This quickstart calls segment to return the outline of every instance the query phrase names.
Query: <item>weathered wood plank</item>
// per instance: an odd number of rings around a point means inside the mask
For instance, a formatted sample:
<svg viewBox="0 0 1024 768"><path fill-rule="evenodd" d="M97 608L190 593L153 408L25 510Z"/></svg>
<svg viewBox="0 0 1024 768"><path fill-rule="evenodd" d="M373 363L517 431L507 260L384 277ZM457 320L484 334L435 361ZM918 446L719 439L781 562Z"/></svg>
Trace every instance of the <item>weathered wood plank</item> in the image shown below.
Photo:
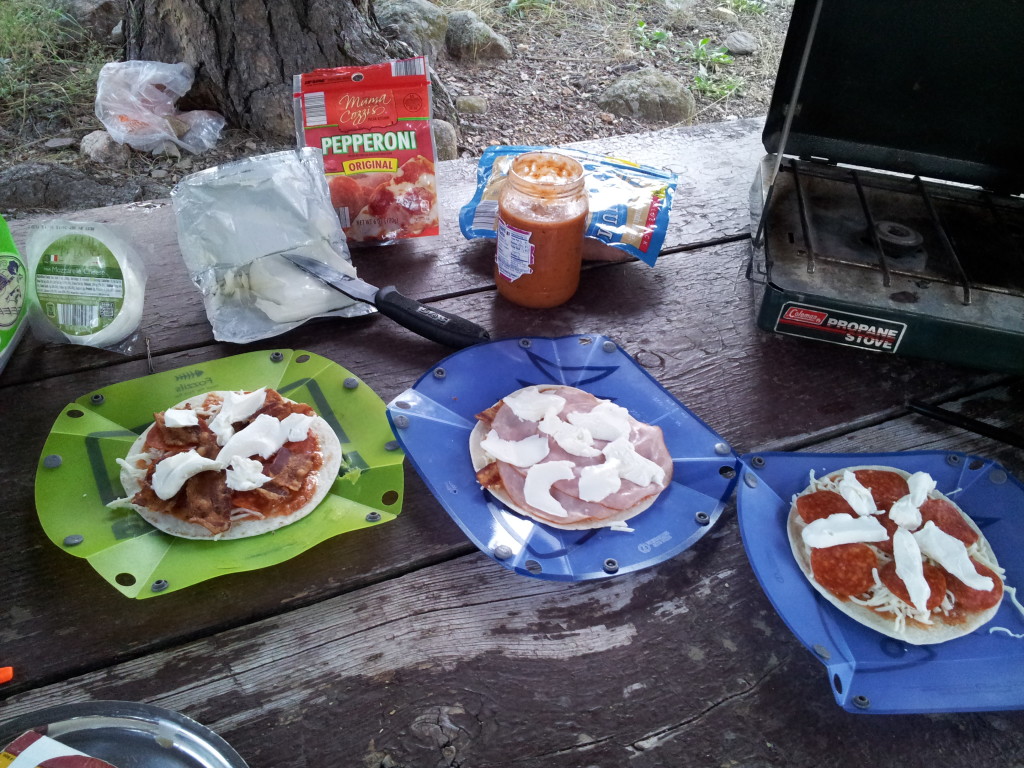
<svg viewBox="0 0 1024 768"><path fill-rule="evenodd" d="M0 705L0 719L57 702L111 698L142 700L180 710L219 731L254 768L279 764L281 745L289 745L293 765L446 766L593 766L820 765L824 754L837 765L886 764L897 749L916 765L945 764L969 751L972 764L1011 765L1024 751L1024 712L856 718L835 706L823 668L797 643L770 607L748 566L731 510L715 532L685 554L654 568L600 582L572 585L526 579L507 572L475 553L286 614L10 698ZM998 456L1013 471L1024 470L1024 453L912 415L813 446L818 451L909 450L928 445ZM1020 430L1024 425L1019 392L992 389L960 404L965 412L982 411L994 423Z"/></svg>
<svg viewBox="0 0 1024 768"><path fill-rule="evenodd" d="M579 297L566 307L539 313L514 307L488 293L439 304L490 326L498 336L608 333L674 395L722 435L738 453L766 446L785 449L899 415L907 398L954 398L1005 378L956 369L942 364L907 360L768 335L752 327L750 289L741 279L743 243L671 255L670 266L660 278L641 264L608 265L589 271ZM197 587L146 601L128 601L95 576L87 564L60 551L45 539L34 514L33 490L36 470L48 428L66 403L111 382L146 375L145 363L137 361L23 385L0 403L0 418L9 434L18 435L18 450L5 456L6 570L0 618L5 619L4 661L22 668L22 684L54 679L100 664L112 651L121 659L328 597L467 551L468 544L410 468L406 508L399 520L366 532L339 537L275 568L222 578ZM279 338L288 347L316 352L344 365L390 402L448 352L379 317L312 324ZM157 357L158 371L236 353L237 347L216 345ZM86 625L95 613L119 618L85 633L65 632L64 627ZM54 610L40 617L19 609L38 605L40 584L48 585L47 602ZM1012 387L1002 408L1024 409L1024 390ZM54 655L46 639L60 635L67 651ZM639 297L631 303L618 301L621 296Z"/></svg>
<svg viewBox="0 0 1024 768"><path fill-rule="evenodd" d="M688 247L725 238L738 237L749 231L747 192L762 151L760 144L761 120L750 119L728 123L673 129L637 136L617 137L573 146L671 169L681 176L666 244L667 249ZM408 241L384 248L359 248L352 257L362 278L375 285L395 284L409 296L426 299L492 287L493 241L467 242L458 230L458 211L472 196L475 186L476 160L466 159L439 163L443 235L438 238ZM61 218L120 225L145 258L149 272L145 313L140 330L154 355L213 342L213 337L199 293L187 277L178 246L176 221L169 200L76 212ZM118 362L120 355L102 350L42 344L27 336L3 373L3 387L81 369L100 367ZM42 218L13 220L10 225L17 243L24 247L30 227ZM146 354L143 343L131 353L136 360Z"/></svg>

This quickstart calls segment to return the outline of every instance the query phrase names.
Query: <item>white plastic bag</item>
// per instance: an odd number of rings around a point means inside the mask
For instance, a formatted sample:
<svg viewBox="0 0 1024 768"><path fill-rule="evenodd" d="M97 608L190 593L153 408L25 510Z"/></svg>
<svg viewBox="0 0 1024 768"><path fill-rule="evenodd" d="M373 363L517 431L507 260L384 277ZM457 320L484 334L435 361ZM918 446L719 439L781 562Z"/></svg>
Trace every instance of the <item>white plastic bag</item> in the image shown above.
<svg viewBox="0 0 1024 768"><path fill-rule="evenodd" d="M192 68L184 63L172 64L148 61L129 61L107 64L102 67L97 82L96 115L114 140L145 152L159 151L168 140L196 155L215 146L225 122L224 118L216 112L199 110L178 113L174 103L191 88L194 76Z"/></svg>

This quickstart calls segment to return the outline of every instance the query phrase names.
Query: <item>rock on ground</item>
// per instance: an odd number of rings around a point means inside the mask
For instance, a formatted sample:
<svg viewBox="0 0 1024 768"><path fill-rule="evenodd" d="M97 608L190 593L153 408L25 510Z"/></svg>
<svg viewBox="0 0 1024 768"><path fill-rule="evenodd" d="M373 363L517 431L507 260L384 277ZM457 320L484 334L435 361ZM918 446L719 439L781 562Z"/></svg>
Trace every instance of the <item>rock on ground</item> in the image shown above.
<svg viewBox="0 0 1024 768"><path fill-rule="evenodd" d="M446 44L449 55L457 59L510 59L513 53L511 44L507 38L497 33L486 24L472 11L458 11L448 15L448 29L446 37Z"/></svg>
<svg viewBox="0 0 1024 768"><path fill-rule="evenodd" d="M758 45L758 41L752 34L744 30L736 30L728 35L724 41L724 45L731 55L738 56L752 55L756 52Z"/></svg>
<svg viewBox="0 0 1024 768"><path fill-rule="evenodd" d="M109 166L126 166L129 162L131 150L125 145L117 143L104 129L91 132L82 138L79 147L79 152L94 162Z"/></svg>
<svg viewBox="0 0 1024 768"><path fill-rule="evenodd" d="M695 100L691 92L676 78L654 69L645 69L626 74L612 83L599 98L599 107L618 116L643 119L647 121L688 122L692 120L696 110Z"/></svg>
<svg viewBox="0 0 1024 768"><path fill-rule="evenodd" d="M427 0L378 0L375 4L375 13L380 25L389 39L397 39L406 43L418 54L427 55L432 61L444 50L448 24L448 14Z"/></svg>
<svg viewBox="0 0 1024 768"><path fill-rule="evenodd" d="M122 182L115 186L102 184L79 171L59 165L39 163L25 163L0 171L0 209L16 209L21 208L63 210L77 210L131 202L140 198L143 191L139 184L132 182Z"/></svg>
<svg viewBox="0 0 1024 768"><path fill-rule="evenodd" d="M438 161L450 160L458 158L458 137L455 127L450 123L446 121L438 119L431 120L432 132Z"/></svg>
<svg viewBox="0 0 1024 768"><path fill-rule="evenodd" d="M488 103L485 97L477 95L468 95L458 97L455 102L456 108L460 114L468 114L479 115L486 114Z"/></svg>
<svg viewBox="0 0 1024 768"><path fill-rule="evenodd" d="M97 40L110 40L126 14L127 0L69 0L67 7L69 15L74 19Z"/></svg>

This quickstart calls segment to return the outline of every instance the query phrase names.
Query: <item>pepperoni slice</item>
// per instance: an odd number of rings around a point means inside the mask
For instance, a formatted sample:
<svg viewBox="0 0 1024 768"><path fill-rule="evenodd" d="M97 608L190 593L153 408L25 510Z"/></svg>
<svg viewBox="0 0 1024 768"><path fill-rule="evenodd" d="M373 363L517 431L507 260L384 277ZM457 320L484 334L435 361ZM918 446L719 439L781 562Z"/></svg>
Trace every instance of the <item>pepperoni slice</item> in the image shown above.
<svg viewBox="0 0 1024 768"><path fill-rule="evenodd" d="M875 503L878 508L888 512L895 501L909 493L909 487L905 478L894 472L883 470L862 469L854 472L855 477L865 487L870 489Z"/></svg>
<svg viewBox="0 0 1024 768"><path fill-rule="evenodd" d="M972 562L980 575L990 577L994 582L995 586L990 591L977 590L967 586L957 578L947 573L946 577L947 587L953 594L956 608L967 611L976 612L988 609L999 603L1002 597L1003 589L1002 581L994 571L978 562L972 558Z"/></svg>
<svg viewBox="0 0 1024 768"><path fill-rule="evenodd" d="M920 508L922 519L922 525L930 520L944 532L962 541L966 546L970 546L979 540L979 536L964 519L959 510L946 499L936 498L930 498L925 501Z"/></svg>
<svg viewBox="0 0 1024 768"><path fill-rule="evenodd" d="M926 603L926 608L930 611L939 606L945 597L947 584L946 575L942 569L928 563L923 563L923 574L931 591ZM896 573L896 562L889 562L880 569L879 576L883 584L894 594L909 605L913 605L904 582Z"/></svg>
<svg viewBox="0 0 1024 768"><path fill-rule="evenodd" d="M839 494L833 491L821 490L796 497L796 506L798 514L806 524L818 519L826 518L833 514L842 513L854 515L854 510L846 500Z"/></svg>
<svg viewBox="0 0 1024 768"><path fill-rule="evenodd" d="M872 569L877 566L877 557L870 547L862 542L812 550L810 558L811 568L816 581L823 587L842 599L868 592L874 584Z"/></svg>

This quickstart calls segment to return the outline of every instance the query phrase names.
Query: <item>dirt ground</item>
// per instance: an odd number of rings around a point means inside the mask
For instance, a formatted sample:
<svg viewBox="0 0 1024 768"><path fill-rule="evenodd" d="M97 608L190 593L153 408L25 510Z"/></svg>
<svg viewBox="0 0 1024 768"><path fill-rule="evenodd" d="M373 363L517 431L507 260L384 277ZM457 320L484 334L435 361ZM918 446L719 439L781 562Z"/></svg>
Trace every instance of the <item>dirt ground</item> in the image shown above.
<svg viewBox="0 0 1024 768"><path fill-rule="evenodd" d="M471 95L484 97L487 109L481 114L461 113L459 151L464 158L478 156L485 147L496 144L551 145L665 128L668 123L651 123L605 113L598 104L601 93L623 73L651 66L675 76L690 87L698 104L694 124L766 114L790 14L791 0L673 0L686 11L671 13L666 0L647 0L626 4L601 0L601 13L586 12L581 5L567 4L569 12L537 13L541 0L510 0L484 18L512 43L513 59L470 62L440 58L432 65L454 98ZM239 130L225 129L216 148L197 156L159 157L132 151L124 168L98 164L79 154L76 141L102 126L90 110L84 108L70 126L27 133L24 126L10 125L0 109L0 169L27 162L57 163L75 168L101 183L115 187L129 180L142 184L143 198L164 198L181 178L198 170L235 159L295 146L280 140L266 140ZM713 66L728 35L742 29L756 39L756 52ZM54 138L73 138L76 143L60 149L46 146ZM37 211L16 209L4 215L26 215ZM521 16L507 10L516 7L527 9ZM704 77L705 89L699 88L698 77Z"/></svg>
<svg viewBox="0 0 1024 768"><path fill-rule="evenodd" d="M617 16L567 18L560 20L518 19L505 15L494 20L493 27L510 39L515 53L513 60L467 63L444 60L436 62L437 70L453 95L481 95L489 106L484 114L463 114L462 145L464 153L475 155L491 144L558 144L667 127L605 113L598 105L599 97L611 83L627 72L650 66L671 74L690 86L697 103L696 124L765 114L768 109L791 9L789 0L769 0L760 4L695 0L684 15L687 23L679 24L660 2L634 3L632 10L620 10ZM702 51L714 53L737 30L745 30L758 42L754 55L738 56L714 70L705 64L712 87L731 81L741 84L729 95L701 92L695 85ZM735 21L718 18L715 11L731 7L761 9L757 12L736 12Z"/></svg>

